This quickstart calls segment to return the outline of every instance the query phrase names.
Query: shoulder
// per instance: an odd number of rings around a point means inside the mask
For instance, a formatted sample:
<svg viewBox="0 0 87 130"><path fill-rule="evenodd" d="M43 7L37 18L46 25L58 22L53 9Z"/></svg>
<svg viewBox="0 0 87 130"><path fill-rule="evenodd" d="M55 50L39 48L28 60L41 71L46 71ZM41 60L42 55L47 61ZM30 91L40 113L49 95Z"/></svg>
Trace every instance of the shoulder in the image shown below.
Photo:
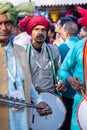
<svg viewBox="0 0 87 130"><path fill-rule="evenodd" d="M66 43L63 43L59 45L58 48L59 49L60 49L63 48L61 49L69 48Z"/></svg>
<svg viewBox="0 0 87 130"><path fill-rule="evenodd" d="M56 45L51 44L47 44L50 48L52 52L52 53L59 54L59 50Z"/></svg>
<svg viewBox="0 0 87 130"><path fill-rule="evenodd" d="M57 48L57 46L53 44L47 44L50 48L55 49Z"/></svg>
<svg viewBox="0 0 87 130"><path fill-rule="evenodd" d="M16 55L17 53L17 56L22 57L20 58L27 57L27 56L25 48L19 45L15 44L14 47L14 51Z"/></svg>
<svg viewBox="0 0 87 130"><path fill-rule="evenodd" d="M14 44L14 48L19 51L25 51L24 47L20 46L21 45Z"/></svg>
<svg viewBox="0 0 87 130"><path fill-rule="evenodd" d="M82 38L84 39L79 40L73 48L73 49L77 51L78 50L81 48L82 50L87 39L86 38Z"/></svg>
<svg viewBox="0 0 87 130"><path fill-rule="evenodd" d="M56 45L50 44L48 44L49 47L51 51L51 53L55 62L61 61L61 56L59 50Z"/></svg>

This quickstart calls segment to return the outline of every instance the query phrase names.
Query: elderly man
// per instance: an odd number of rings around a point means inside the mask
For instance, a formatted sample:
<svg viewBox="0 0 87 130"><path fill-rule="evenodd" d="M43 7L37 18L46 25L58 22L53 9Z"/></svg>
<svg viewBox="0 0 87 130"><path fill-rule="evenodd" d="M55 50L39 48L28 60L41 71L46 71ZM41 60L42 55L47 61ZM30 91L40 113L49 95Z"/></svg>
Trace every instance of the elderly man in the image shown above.
<svg viewBox="0 0 87 130"><path fill-rule="evenodd" d="M9 41L12 31L12 27L13 25L16 21L17 12L15 10L12 4L10 3L8 3L4 4L0 3L0 95L6 95L16 98L22 99L28 102L30 102L30 88L31 90L31 95L34 100L34 102L38 103L38 106L48 108L48 111L46 111L38 110L38 111L40 115L46 114L51 114L52 112L48 105L43 102L38 95L33 86L30 80L30 76L29 67L27 61L25 49L20 46L12 44L10 40ZM28 112L29 114L29 108L28 110L25 108L20 110L16 110L16 112L14 108L7 108L2 106L1 108L0 106L0 129L3 130L29 130L28 121L29 117ZM31 84L31 88L30 86ZM28 119L27 117L28 115Z"/></svg>

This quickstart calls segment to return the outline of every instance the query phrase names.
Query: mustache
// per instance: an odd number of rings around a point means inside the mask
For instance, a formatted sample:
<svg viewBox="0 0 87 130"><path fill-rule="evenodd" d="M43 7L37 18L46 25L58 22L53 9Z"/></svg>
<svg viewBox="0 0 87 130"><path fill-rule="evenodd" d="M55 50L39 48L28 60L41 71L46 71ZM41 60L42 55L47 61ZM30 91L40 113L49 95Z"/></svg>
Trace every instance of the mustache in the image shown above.
<svg viewBox="0 0 87 130"><path fill-rule="evenodd" d="M40 34L39 35L38 34L36 38L40 38L38 37L43 38L44 38L44 35Z"/></svg>

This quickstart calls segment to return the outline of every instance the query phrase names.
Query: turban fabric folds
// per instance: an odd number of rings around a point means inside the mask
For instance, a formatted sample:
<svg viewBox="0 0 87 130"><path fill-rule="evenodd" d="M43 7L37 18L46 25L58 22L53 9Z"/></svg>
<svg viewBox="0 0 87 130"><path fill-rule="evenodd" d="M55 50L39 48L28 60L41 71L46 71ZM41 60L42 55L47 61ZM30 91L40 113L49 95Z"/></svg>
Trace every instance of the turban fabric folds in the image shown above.
<svg viewBox="0 0 87 130"><path fill-rule="evenodd" d="M8 18L12 23L13 24L17 23L16 22L17 16L17 11L16 13L15 8L12 3L8 2L6 3L0 3L0 14L2 14L6 13L6 14Z"/></svg>
<svg viewBox="0 0 87 130"><path fill-rule="evenodd" d="M31 34L34 27L38 25L43 25L47 30L48 31L50 24L49 20L47 19L43 16L35 16L31 17L26 17L19 21L19 22L18 26L22 29L23 29L30 35Z"/></svg>
<svg viewBox="0 0 87 130"><path fill-rule="evenodd" d="M80 13L82 17L78 19L78 23L82 25L82 26L86 26L87 28L87 10L83 9L82 7L78 7L78 12Z"/></svg>

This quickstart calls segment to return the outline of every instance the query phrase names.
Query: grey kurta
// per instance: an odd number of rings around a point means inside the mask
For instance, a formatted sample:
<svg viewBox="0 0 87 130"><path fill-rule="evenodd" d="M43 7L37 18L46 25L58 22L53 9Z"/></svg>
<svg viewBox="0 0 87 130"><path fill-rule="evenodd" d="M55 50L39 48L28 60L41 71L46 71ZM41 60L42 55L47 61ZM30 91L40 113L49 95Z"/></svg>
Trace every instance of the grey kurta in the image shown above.
<svg viewBox="0 0 87 130"><path fill-rule="evenodd" d="M54 88L53 74L52 71L52 65L50 60L49 57L46 47L46 43L45 42L42 46L42 49L40 53L35 49L34 50L33 46L31 46L30 63L30 68L32 81L34 85L34 86L38 86L43 90L51 90L49 91L54 92L55 89ZM57 71L60 65L61 59L60 54L56 46L54 45L48 45L50 46L53 57L53 59L56 72Z"/></svg>

